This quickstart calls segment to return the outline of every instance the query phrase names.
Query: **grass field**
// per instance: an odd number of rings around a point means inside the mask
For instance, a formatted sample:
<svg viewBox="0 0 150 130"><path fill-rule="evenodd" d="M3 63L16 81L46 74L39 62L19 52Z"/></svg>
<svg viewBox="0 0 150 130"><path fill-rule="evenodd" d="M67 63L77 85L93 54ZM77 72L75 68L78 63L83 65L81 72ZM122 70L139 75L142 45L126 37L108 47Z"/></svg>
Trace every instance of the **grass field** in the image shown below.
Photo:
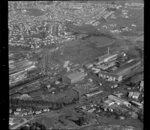
<svg viewBox="0 0 150 130"><path fill-rule="evenodd" d="M69 60L73 62L74 63L84 64L90 62L90 61L94 61L97 57L103 55L107 53L108 47L110 47L110 51L112 47L112 49L118 48L117 49L121 46L120 41L105 37L95 37L93 36L85 40L77 40L65 43L64 42L64 46L61 48L61 52L63 52L62 58L59 59L62 59Z"/></svg>

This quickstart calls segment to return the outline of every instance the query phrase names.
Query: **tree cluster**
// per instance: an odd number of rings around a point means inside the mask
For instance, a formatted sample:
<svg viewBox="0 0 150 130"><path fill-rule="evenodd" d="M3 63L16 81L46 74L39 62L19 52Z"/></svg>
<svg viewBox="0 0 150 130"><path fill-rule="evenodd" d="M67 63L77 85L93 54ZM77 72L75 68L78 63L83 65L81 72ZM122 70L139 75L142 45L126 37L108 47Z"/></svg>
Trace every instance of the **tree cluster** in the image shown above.
<svg viewBox="0 0 150 130"><path fill-rule="evenodd" d="M52 98L54 99L49 101L41 100L28 100L14 99L10 99L10 107L15 108L13 107L29 108L38 108L36 107L40 108L47 107L54 110L59 109L60 109L64 106L72 104L79 100L79 97L77 92L75 90L75 92L72 90L64 92L63 93L62 95L57 94L54 96L56 96L56 100L54 100L55 98Z"/></svg>
<svg viewBox="0 0 150 130"><path fill-rule="evenodd" d="M28 125L30 126L23 126L18 130L46 130L46 127L44 125L37 122L33 123Z"/></svg>

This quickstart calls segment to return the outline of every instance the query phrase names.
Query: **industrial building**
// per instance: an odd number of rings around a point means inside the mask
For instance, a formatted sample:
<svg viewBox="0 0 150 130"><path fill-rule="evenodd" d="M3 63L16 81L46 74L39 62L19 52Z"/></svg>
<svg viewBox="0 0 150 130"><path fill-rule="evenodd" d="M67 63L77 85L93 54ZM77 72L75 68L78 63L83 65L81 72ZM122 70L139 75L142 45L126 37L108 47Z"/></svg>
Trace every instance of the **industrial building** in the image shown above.
<svg viewBox="0 0 150 130"><path fill-rule="evenodd" d="M112 54L109 54L109 48L108 50L108 54L98 57L97 61L96 62L92 64L90 63L85 66L87 69L91 69L93 73L96 73L97 74L101 71L106 71L107 69L107 73L110 69L114 71L115 70L121 65L119 64L123 64L128 58L126 54L127 53L121 52L117 52L116 54L116 52Z"/></svg>
<svg viewBox="0 0 150 130"><path fill-rule="evenodd" d="M124 105L128 107L132 106L131 105L128 101L122 99L112 95L109 95L108 98L109 99L116 102L118 105Z"/></svg>
<svg viewBox="0 0 150 130"><path fill-rule="evenodd" d="M27 60L24 60L20 61L16 63L17 62L13 63L15 62L10 62L9 65L9 74L13 74L23 70L27 69L31 70L30 69L35 67L35 62L34 62Z"/></svg>
<svg viewBox="0 0 150 130"><path fill-rule="evenodd" d="M24 59L26 60L22 60L14 63L15 62L10 62L9 65L9 79L10 77L9 84L11 85L17 83L18 81L22 81L22 80L27 78L27 74L28 72L37 68L35 64L37 63L35 62L34 62Z"/></svg>
<svg viewBox="0 0 150 130"><path fill-rule="evenodd" d="M116 54L111 55L113 54L111 54L105 55L98 58L98 62L97 65L100 65L101 63L113 61L117 59L118 55L118 53Z"/></svg>
<svg viewBox="0 0 150 130"><path fill-rule="evenodd" d="M9 85L13 85L12 84L22 80L26 78L27 76L27 72L25 71L20 71L22 72L18 72L9 76Z"/></svg>
<svg viewBox="0 0 150 130"><path fill-rule="evenodd" d="M97 68L101 69L102 70L107 70L107 69L116 65L116 62L112 61L109 61L109 63L103 63L97 66Z"/></svg>
<svg viewBox="0 0 150 130"><path fill-rule="evenodd" d="M87 73L81 72L73 72L75 73L71 73L66 76L65 76L63 80L71 83L76 83L83 80L87 75Z"/></svg>
<svg viewBox="0 0 150 130"><path fill-rule="evenodd" d="M129 76L127 75L130 75L133 71L134 73L134 70L138 68L141 63L141 62L140 60L136 60L132 59L134 60L130 60L115 70L110 72L104 71L100 71L99 76L100 77L109 81L116 81L120 82L121 81L127 77Z"/></svg>

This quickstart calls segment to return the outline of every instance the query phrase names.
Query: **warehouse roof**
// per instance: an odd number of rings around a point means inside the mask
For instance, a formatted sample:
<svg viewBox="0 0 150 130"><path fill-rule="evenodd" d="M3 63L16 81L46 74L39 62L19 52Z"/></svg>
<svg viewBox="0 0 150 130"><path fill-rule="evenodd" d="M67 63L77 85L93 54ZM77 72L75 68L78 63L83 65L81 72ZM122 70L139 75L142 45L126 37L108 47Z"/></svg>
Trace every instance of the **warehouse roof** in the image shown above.
<svg viewBox="0 0 150 130"><path fill-rule="evenodd" d="M109 54L107 54L99 57L98 59L99 61L103 61L103 60L111 58L118 55L119 54L116 53L112 54L107 55Z"/></svg>
<svg viewBox="0 0 150 130"><path fill-rule="evenodd" d="M122 75L128 71L130 69L142 63L141 62L140 60L133 60L130 62L126 63L119 68L112 72L117 75Z"/></svg>
<svg viewBox="0 0 150 130"><path fill-rule="evenodd" d="M15 68L14 66L14 68L9 68L9 74L12 74L23 70L34 65L35 64L31 61L25 60L21 61L18 61L20 62L14 63Z"/></svg>
<svg viewBox="0 0 150 130"><path fill-rule="evenodd" d="M70 79L73 79L80 78L85 76L85 73L81 72L73 72L75 73L71 73L66 76Z"/></svg>

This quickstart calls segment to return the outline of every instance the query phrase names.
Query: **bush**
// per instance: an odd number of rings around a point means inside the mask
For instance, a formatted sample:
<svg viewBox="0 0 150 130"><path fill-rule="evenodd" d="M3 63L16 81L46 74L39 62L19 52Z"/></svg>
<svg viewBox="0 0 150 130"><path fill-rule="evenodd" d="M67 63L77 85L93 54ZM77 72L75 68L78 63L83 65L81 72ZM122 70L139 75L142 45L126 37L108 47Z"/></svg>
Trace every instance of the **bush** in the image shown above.
<svg viewBox="0 0 150 130"><path fill-rule="evenodd" d="M29 127L25 126L22 127L18 130L46 130L46 127L44 125L37 122L36 122L32 124L31 123Z"/></svg>

